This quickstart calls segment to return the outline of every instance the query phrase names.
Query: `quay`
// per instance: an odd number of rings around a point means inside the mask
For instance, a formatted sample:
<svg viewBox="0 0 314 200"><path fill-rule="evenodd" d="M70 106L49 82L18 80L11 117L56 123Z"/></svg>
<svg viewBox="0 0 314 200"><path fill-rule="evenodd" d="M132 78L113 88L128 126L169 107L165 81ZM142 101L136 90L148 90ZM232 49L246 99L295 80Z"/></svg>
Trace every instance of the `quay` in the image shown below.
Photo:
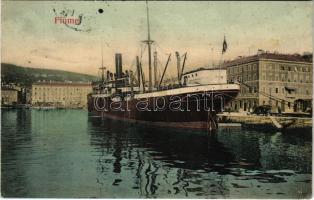
<svg viewBox="0 0 314 200"><path fill-rule="evenodd" d="M304 128L312 128L312 118L310 117L305 117L283 116L276 116L270 115L266 116L256 115L252 115L244 113L229 113L223 112L225 113L217 114L219 124L220 123L224 123L222 124L231 123L239 123L243 126L253 127L259 127L275 129L283 129Z"/></svg>

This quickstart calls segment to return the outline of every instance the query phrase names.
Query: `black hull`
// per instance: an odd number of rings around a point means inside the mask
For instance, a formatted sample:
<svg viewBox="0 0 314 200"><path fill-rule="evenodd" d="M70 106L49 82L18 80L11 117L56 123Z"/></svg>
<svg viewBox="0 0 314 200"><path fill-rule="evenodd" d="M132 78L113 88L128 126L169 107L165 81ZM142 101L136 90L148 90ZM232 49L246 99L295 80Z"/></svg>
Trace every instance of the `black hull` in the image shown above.
<svg viewBox="0 0 314 200"><path fill-rule="evenodd" d="M97 97L93 95L88 96L88 111L97 115L112 119L158 126L194 129L208 129L212 130L217 128L216 117L216 113L222 111L224 106L228 104L238 93L238 90L228 90L217 92L213 91L209 93L211 95L206 95L203 93L193 93L176 95L176 99L171 95L160 97L153 97L138 99L124 100L117 102L113 102L111 97ZM143 110L138 109L143 107L147 108ZM182 101L175 101L179 99Z"/></svg>

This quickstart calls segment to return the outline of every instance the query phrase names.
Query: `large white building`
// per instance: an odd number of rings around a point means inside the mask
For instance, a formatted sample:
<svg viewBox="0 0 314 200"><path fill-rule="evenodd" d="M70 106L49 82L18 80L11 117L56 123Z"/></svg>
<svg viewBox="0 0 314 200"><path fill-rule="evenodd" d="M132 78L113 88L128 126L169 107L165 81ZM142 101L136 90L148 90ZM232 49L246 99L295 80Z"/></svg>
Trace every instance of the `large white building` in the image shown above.
<svg viewBox="0 0 314 200"><path fill-rule="evenodd" d="M224 65L227 69L227 78L229 83L238 82L242 83L240 92L236 99L230 105L233 110L238 111L251 111L254 107L262 105L271 105L273 112L279 111L286 112L296 112L305 111L312 108L313 69L311 59L300 55L293 55L274 53L259 52L258 54L251 56L243 57L224 63Z"/></svg>
<svg viewBox="0 0 314 200"><path fill-rule="evenodd" d="M43 105L46 106L74 107L87 107L87 95L92 92L92 87L90 83L77 83L55 82L39 82L32 85L32 94L31 101L32 105L39 106Z"/></svg>

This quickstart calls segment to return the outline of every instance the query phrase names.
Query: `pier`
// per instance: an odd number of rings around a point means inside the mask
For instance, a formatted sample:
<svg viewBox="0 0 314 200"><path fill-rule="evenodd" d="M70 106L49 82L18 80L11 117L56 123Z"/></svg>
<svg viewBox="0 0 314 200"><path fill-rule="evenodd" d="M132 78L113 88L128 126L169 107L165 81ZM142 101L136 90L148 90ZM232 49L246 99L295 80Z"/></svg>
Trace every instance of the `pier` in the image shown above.
<svg viewBox="0 0 314 200"><path fill-rule="evenodd" d="M304 117L284 116L273 116L271 115L267 116L255 115L251 115L244 113L222 113L217 115L219 123L225 123L223 124L230 123L239 123L243 125L244 126L249 126L262 127L276 129L283 129L304 128L311 128L312 126L312 118L308 117Z"/></svg>

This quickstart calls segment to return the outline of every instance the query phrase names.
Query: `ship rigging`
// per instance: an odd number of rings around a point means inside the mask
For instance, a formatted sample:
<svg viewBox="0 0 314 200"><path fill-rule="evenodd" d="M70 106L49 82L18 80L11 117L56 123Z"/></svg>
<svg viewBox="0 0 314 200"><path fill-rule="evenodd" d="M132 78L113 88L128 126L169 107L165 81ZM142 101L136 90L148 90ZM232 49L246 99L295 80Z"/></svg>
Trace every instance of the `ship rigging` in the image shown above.
<svg viewBox="0 0 314 200"><path fill-rule="evenodd" d="M177 74L171 87L165 87L165 82L164 78L171 59L171 54L168 55L167 61L160 78L157 73L157 63L158 65L157 51L155 50L152 64L152 44L156 43L151 39L148 1L146 1L147 35L147 39L142 41L145 45L144 50L147 46L148 60L148 85L146 85L142 62L143 51L140 57L136 56L135 60L136 64L136 74L131 70L126 70L124 74L122 67L122 54L118 53L115 56L115 61L116 73L107 72L105 77L105 69L102 55L102 63L100 69L102 73L102 77L101 82L94 83L93 93L88 96L88 111L108 118L132 122L147 123L160 126L202 129L208 129L212 130L217 128L217 124L215 119L216 113L223 110L223 106L233 99L239 93L239 85L216 82L215 84L205 84L187 85L182 79L187 58L187 53L180 57L179 51L175 53L177 62ZM226 48L224 41L223 54ZM183 63L180 62L183 57ZM206 78L211 79L211 77Z"/></svg>

